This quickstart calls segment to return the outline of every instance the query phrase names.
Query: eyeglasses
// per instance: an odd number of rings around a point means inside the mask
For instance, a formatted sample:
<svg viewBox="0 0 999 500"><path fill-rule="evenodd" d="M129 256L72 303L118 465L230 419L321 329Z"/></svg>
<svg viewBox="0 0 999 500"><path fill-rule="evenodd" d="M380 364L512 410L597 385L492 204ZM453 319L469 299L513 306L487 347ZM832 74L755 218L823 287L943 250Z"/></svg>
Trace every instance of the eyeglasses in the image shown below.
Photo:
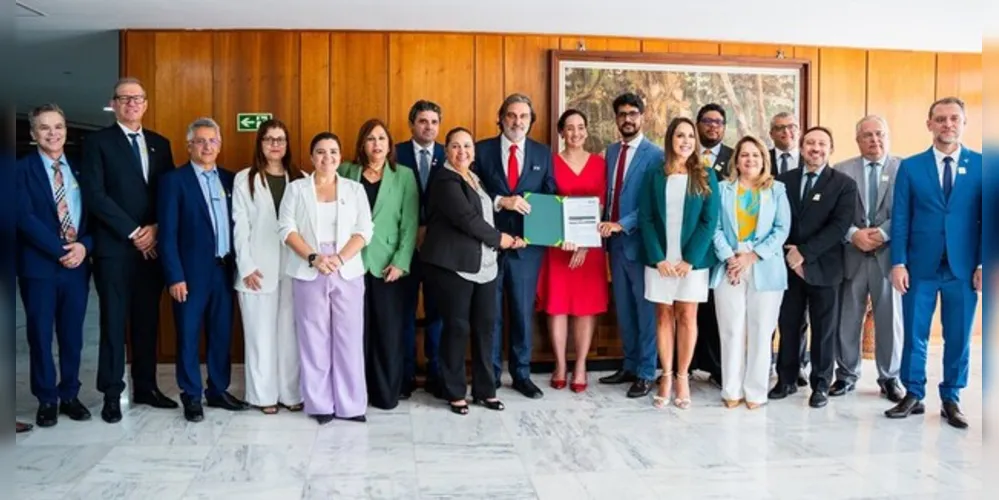
<svg viewBox="0 0 999 500"><path fill-rule="evenodd" d="M139 104L143 104L146 100L146 95L115 95L114 98L118 103L124 105L130 103Z"/></svg>
<svg viewBox="0 0 999 500"><path fill-rule="evenodd" d="M217 147L221 144L221 140L216 138L206 139L201 138L195 139L189 143L199 147L203 147L209 145L213 147Z"/></svg>
<svg viewBox="0 0 999 500"><path fill-rule="evenodd" d="M866 140L870 140L874 138L883 139L888 135L883 131L877 131L873 132L866 132L860 135L860 138Z"/></svg>
<svg viewBox="0 0 999 500"><path fill-rule="evenodd" d="M778 125L774 125L772 128L773 131L778 132L782 132L786 130L789 131L795 131L799 129L799 125L793 123L792 124Z"/></svg>
<svg viewBox="0 0 999 500"><path fill-rule="evenodd" d="M632 110L630 111L626 111L618 112L616 116L619 119L629 118L632 119L637 119L642 113L636 110Z"/></svg>
<svg viewBox="0 0 999 500"><path fill-rule="evenodd" d="M287 138L281 137L264 137L261 141L262 143L277 146L283 146L287 144Z"/></svg>
<svg viewBox="0 0 999 500"><path fill-rule="evenodd" d="M698 122L708 126L721 126L725 125L725 121L723 119L703 118Z"/></svg>

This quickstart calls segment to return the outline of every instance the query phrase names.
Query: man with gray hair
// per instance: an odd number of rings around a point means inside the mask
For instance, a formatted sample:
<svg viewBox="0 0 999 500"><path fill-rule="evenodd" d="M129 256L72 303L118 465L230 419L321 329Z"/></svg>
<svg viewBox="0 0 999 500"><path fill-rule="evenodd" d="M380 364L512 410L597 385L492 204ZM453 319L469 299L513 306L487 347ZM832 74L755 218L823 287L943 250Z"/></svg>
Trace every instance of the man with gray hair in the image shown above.
<svg viewBox="0 0 999 500"><path fill-rule="evenodd" d="M232 326L232 288L234 268L234 254L232 242L232 200L233 174L220 168L216 163L222 142L219 126L211 118L200 118L189 125L186 139L190 162L162 176L157 211L160 224L158 251L160 255L169 292L172 299L177 337L177 381L180 388L185 418L193 423L203 420L202 395L199 348L199 335L203 326L206 331L208 386L204 393L208 406L235 411L246 409L248 405L227 392L230 382L230 356L229 349Z"/></svg>
<svg viewBox="0 0 999 500"><path fill-rule="evenodd" d="M875 355L881 394L893 402L900 402L905 393L898 381L904 336L902 317L901 294L892 288L890 279L891 269L890 241L894 182L901 158L889 154L890 137L887 122L878 115L868 115L856 124L856 139L861 155L835 165L835 169L854 179L859 187L854 220L846 235L844 255L845 279L842 290L839 327L836 336L836 380L830 388L829 396L840 396L852 391L860 374L862 334L869 296L873 308L875 332Z"/></svg>

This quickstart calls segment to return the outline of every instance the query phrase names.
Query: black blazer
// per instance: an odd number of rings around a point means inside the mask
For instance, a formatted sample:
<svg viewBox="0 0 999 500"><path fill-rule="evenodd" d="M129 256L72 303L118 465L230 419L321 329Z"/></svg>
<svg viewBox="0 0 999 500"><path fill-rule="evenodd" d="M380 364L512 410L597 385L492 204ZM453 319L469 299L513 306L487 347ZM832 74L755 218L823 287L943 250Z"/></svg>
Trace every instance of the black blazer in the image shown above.
<svg viewBox="0 0 999 500"><path fill-rule="evenodd" d="M722 143L712 168L716 173L716 179L720 180L727 178L731 170L732 166L731 158L734 151L732 148Z"/></svg>
<svg viewBox="0 0 999 500"><path fill-rule="evenodd" d="M856 207L857 186L853 179L827 165L815 182L810 192L803 201L800 194L804 182L802 169L794 169L776 178L786 185L792 214L791 231L785 245L796 245L804 260L805 282L815 286L835 286L844 280L844 258L842 241L851 225Z"/></svg>
<svg viewBox="0 0 999 500"><path fill-rule="evenodd" d="M84 201L91 217L96 257L124 256L137 251L128 236L138 227L157 223L156 204L158 180L161 174L174 168L170 143L168 139L148 129L143 129L149 160L148 183L143 176L141 163L134 155L128 138L117 123L108 127L91 133L85 138L80 182Z"/></svg>
<svg viewBox="0 0 999 500"><path fill-rule="evenodd" d="M435 174L430 183L429 189L430 193L427 209L427 227L425 239L419 255L423 262L454 271L473 273L481 269L482 243L497 250L500 248L501 232L486 222L478 193L462 179L460 175L450 170L443 168Z"/></svg>
<svg viewBox="0 0 999 500"><path fill-rule="evenodd" d="M428 188L436 172L442 168L445 161L445 154L443 145L435 143L433 149L433 156L431 160L430 169L427 186L422 185L419 173L418 161L415 157L414 142L411 140L396 145L396 156L397 164L411 168L413 170L419 190L419 226L426 226L426 209Z"/></svg>
<svg viewBox="0 0 999 500"><path fill-rule="evenodd" d="M779 166L775 148L771 148L769 152L771 167L772 176L775 178L779 176ZM805 168L804 160L803 156L799 150L798 161L798 166L797 168L801 169Z"/></svg>

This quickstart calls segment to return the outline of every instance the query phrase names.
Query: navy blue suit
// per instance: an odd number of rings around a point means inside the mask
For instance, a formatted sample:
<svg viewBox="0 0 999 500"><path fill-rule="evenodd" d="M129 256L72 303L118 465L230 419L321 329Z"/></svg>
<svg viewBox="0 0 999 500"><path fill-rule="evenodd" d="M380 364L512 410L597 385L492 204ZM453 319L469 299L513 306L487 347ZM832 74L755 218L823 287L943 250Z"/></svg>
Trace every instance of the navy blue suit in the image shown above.
<svg viewBox="0 0 999 500"><path fill-rule="evenodd" d="M403 373L404 383L411 385L415 374L416 346L415 342L416 320L416 311L420 287L424 280L422 261L419 257L419 250L416 250L412 259L410 272L407 278L407 289L404 304L403 339L404 349L404 362ZM419 163L416 157L414 141L410 140L396 145L396 158L398 164L413 169L419 191L419 226L423 229L426 225L427 188L433 176L443 167L445 160L444 147L438 143L434 144L427 184L422 183L419 173ZM426 357L428 378L434 380L438 378L438 356L442 323L435 306L429 294L424 293L424 319L425 323L424 352Z"/></svg>
<svg viewBox="0 0 999 500"><path fill-rule="evenodd" d="M903 160L898 171L895 186L891 236L892 266L906 265L910 279L910 288L903 297L903 317L905 336L901 366L901 380L908 393L921 400L925 397L927 345L938 294L942 297L941 315L944 344L943 379L939 386L939 393L943 402L959 402L959 393L967 384L969 367L971 330L978 299L972 280L975 271L982 263L982 154L962 147L951 165L953 181L949 197L944 193L933 148Z"/></svg>
<svg viewBox="0 0 999 500"><path fill-rule="evenodd" d="M94 244L87 227L85 210L81 210L76 239L87 249L87 258L74 269L65 268L58 260L68 252L63 247L67 243L60 238L60 226L53 190L39 152L32 152L18 162L16 168L16 223L18 231L16 256L18 280L27 320L27 334L30 351L30 373L32 394L44 405L70 401L77 397L80 386L79 375L84 321L88 299L90 271L89 257ZM52 349L54 328L59 348L59 379L58 384ZM67 179L64 189L79 191L79 187ZM78 182L80 175L74 164L62 169L70 168Z"/></svg>
<svg viewBox="0 0 999 500"><path fill-rule="evenodd" d="M202 391L199 350L199 334L203 325L206 333L208 382L205 393L206 397L221 397L228 388L230 381L230 345L233 309L232 298L233 274L232 244L225 258L216 258L216 236L212 218L198 179L190 163L161 176L158 197L158 214L159 228L158 253L164 269L165 280L168 287L185 281L188 293L186 302L173 301L178 347L176 367L178 385L185 400L200 401ZM232 242L232 225L231 212L233 174L217 166L229 216L224 225Z"/></svg>
<svg viewBox="0 0 999 500"><path fill-rule="evenodd" d="M497 316L493 348L493 365L496 381L500 378L502 367L502 352L504 311L503 304L504 291L509 292L509 305L511 321L510 334L509 370L515 381L529 379L533 334L532 329L538 277L546 248L538 246L529 246L521 249L501 251L498 259L499 275L497 282ZM479 177L485 190L492 199L528 193L554 194L556 190L552 164L552 153L548 147L529 138L524 139L524 159L516 186L509 187L501 149L501 136L477 142L474 169ZM523 236L523 216L515 211L501 210L494 215L495 229L513 236Z"/></svg>

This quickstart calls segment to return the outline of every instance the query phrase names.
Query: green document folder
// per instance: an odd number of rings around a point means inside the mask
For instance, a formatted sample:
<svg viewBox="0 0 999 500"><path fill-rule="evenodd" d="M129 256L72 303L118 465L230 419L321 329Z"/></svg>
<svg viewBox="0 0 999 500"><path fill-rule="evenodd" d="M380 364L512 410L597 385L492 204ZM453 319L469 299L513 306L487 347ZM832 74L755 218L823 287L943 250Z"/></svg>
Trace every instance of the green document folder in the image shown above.
<svg viewBox="0 0 999 500"><path fill-rule="evenodd" d="M563 215L562 203L565 197L545 194L527 193L523 196L531 207L530 213L524 216L524 239L527 244L532 245L554 247L561 246L564 238Z"/></svg>

